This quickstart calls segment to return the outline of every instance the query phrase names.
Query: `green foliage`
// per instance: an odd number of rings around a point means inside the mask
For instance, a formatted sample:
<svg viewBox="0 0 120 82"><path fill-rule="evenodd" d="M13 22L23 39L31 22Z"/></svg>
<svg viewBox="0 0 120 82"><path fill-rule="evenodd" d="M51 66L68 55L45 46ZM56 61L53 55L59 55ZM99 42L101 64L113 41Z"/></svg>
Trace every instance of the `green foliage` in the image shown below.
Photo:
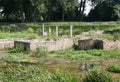
<svg viewBox="0 0 120 82"><path fill-rule="evenodd" d="M58 23L54 22L46 22L45 25L45 32L48 32L49 27L51 27L51 29L52 33L47 35L49 36L47 37L52 38L56 37L55 36L55 29L56 25L59 25L59 36L65 35L69 35L69 28L71 23L73 26L73 35L78 35L82 33L82 32L86 32L90 30L107 30L120 29L120 24L112 23L114 24L107 22L105 24L101 22L100 23L94 22L96 23L88 23L82 22L84 23L80 22L82 23L76 22L56 22ZM40 23L26 23L22 24L17 24L15 25L20 27L19 28L17 27L12 28L10 25L1 25L0 28L0 38L39 38L43 35L40 35L40 33L42 30L42 24ZM101 37L111 40L113 39L113 36L111 35L105 35L105 34Z"/></svg>
<svg viewBox="0 0 120 82"><path fill-rule="evenodd" d="M59 70L56 70L52 77L52 82L78 82L76 77L74 77L76 76L70 73Z"/></svg>
<svg viewBox="0 0 120 82"><path fill-rule="evenodd" d="M16 66L16 68L15 68L12 66L11 65L9 66L8 67L5 71L0 72L0 82L77 82L77 79L75 75L73 75L70 73L65 72L61 71L55 71L55 73L51 73L47 71L44 67L38 66L36 66L32 65L27 68L27 67L24 66L26 65L22 65L20 64ZM17 68L17 70L15 69Z"/></svg>
<svg viewBox="0 0 120 82"><path fill-rule="evenodd" d="M29 47L28 46L23 44L24 43L15 43L15 48L12 48L8 49L8 53L29 53L30 51Z"/></svg>
<svg viewBox="0 0 120 82"><path fill-rule="evenodd" d="M89 55L85 50L82 50L78 51L80 50L76 51L73 49L66 49L68 50L54 52L54 54L57 54L55 56L59 58L63 58L73 60L96 60L96 57L94 56Z"/></svg>
<svg viewBox="0 0 120 82"><path fill-rule="evenodd" d="M120 73L120 64L113 64L115 65L110 65L107 69L107 71L116 73Z"/></svg>
<svg viewBox="0 0 120 82"><path fill-rule="evenodd" d="M27 30L27 33L34 33L34 28L33 30L30 26Z"/></svg>
<svg viewBox="0 0 120 82"><path fill-rule="evenodd" d="M117 14L118 18L120 18L120 14L119 16L120 10L120 4L118 3L113 7L116 14Z"/></svg>
<svg viewBox="0 0 120 82"><path fill-rule="evenodd" d="M37 34L33 33L19 32L11 33L5 32L0 32L0 37L1 39L8 38L39 38L41 37Z"/></svg>
<svg viewBox="0 0 120 82"><path fill-rule="evenodd" d="M87 53L91 54L89 55L98 56L102 56L103 54L100 50L96 50L92 49L94 50L88 50Z"/></svg>
<svg viewBox="0 0 120 82"><path fill-rule="evenodd" d="M113 36L114 36L114 40L119 40L120 38L120 33L114 33Z"/></svg>
<svg viewBox="0 0 120 82"><path fill-rule="evenodd" d="M29 55L21 53L18 53L14 54L8 54L4 57L2 58L6 61L19 61L23 59L29 59Z"/></svg>
<svg viewBox="0 0 120 82"><path fill-rule="evenodd" d="M60 58L68 59L73 60L85 60L83 61L88 60L97 61L102 59L111 58L115 58L119 59L120 57L120 49L108 50L95 50L97 49L89 50L81 50L67 49L68 50L59 51L55 51L50 53L54 54L55 57Z"/></svg>
<svg viewBox="0 0 120 82"><path fill-rule="evenodd" d="M112 82L112 77L109 75L107 75L109 74L102 71L98 71L94 70L96 71L91 71L84 77L83 82Z"/></svg>
<svg viewBox="0 0 120 82"><path fill-rule="evenodd" d="M40 47L35 50L37 51L33 51L32 54L33 57L46 57L48 54L47 48L46 50L44 47Z"/></svg>

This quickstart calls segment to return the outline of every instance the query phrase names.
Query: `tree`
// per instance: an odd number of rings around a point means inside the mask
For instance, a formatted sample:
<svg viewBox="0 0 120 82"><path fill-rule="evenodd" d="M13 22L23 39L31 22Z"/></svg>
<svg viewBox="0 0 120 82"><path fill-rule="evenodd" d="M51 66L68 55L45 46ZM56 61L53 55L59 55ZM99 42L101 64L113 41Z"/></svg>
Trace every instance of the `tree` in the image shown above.
<svg viewBox="0 0 120 82"><path fill-rule="evenodd" d="M41 16L47 12L47 10L45 6L45 0L31 0L31 3L33 7L33 14L32 15L34 19L34 21L40 20L40 17L44 18Z"/></svg>
<svg viewBox="0 0 120 82"><path fill-rule="evenodd" d="M114 9L115 4L116 6L116 1L117 1L118 4L118 1L117 0L95 0L91 0L93 8L90 12L88 16L89 20L100 21L105 21L116 20L116 15ZM95 19L92 19L93 18Z"/></svg>
<svg viewBox="0 0 120 82"><path fill-rule="evenodd" d="M77 5L78 7L77 2L78 4L77 0L58 0L58 2L62 10L62 19L64 22L65 14L67 14L67 12L76 12L75 11ZM69 14L70 14L71 13L69 13Z"/></svg>

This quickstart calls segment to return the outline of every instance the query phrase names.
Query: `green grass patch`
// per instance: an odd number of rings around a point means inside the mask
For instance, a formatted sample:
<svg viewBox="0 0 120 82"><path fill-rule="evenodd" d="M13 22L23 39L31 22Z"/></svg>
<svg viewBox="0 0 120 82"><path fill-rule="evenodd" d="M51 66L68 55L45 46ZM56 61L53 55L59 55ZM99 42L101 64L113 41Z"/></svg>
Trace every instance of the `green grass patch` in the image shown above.
<svg viewBox="0 0 120 82"><path fill-rule="evenodd" d="M58 51L52 52L55 56L55 57L67 59L74 60L97 60L95 56L90 55L84 50L77 51L79 50L75 51L74 49L66 49L68 50Z"/></svg>
<svg viewBox="0 0 120 82"><path fill-rule="evenodd" d="M39 35L35 33L31 33L21 32L10 33L6 32L0 32L0 39L11 38L34 38L32 39L36 38L40 38L40 36Z"/></svg>
<svg viewBox="0 0 120 82"><path fill-rule="evenodd" d="M113 64L115 65L110 65L107 69L107 71L116 73L120 73L120 64Z"/></svg>
<svg viewBox="0 0 120 82"><path fill-rule="evenodd" d="M65 72L60 70L57 70L53 73L48 72L44 67L41 67L41 65L37 66L31 65L27 67L24 65L18 64L20 65L16 65L16 68L12 66L10 66L5 70L1 72L0 73L0 82L78 82L76 76L69 72Z"/></svg>
<svg viewBox="0 0 120 82"><path fill-rule="evenodd" d="M53 54L55 57L60 58L61 58L73 60L95 60L96 61L101 59L112 58L118 58L119 60L120 56L120 50L119 49L111 50L95 50L97 49L89 50L81 50L67 49L67 50L53 51L49 53Z"/></svg>
<svg viewBox="0 0 120 82"><path fill-rule="evenodd" d="M112 77L107 73L102 71L98 71L94 70L96 71L91 71L84 77L83 82L113 82L112 79Z"/></svg>
<svg viewBox="0 0 120 82"><path fill-rule="evenodd" d="M13 54L8 54L1 59L5 59L4 60L9 62L12 61L20 61L24 59L30 59L30 56L28 54L20 53L14 53L16 54L11 53Z"/></svg>
<svg viewBox="0 0 120 82"><path fill-rule="evenodd" d="M55 30L56 32L55 28L57 24L59 27L59 36L65 35L69 35L70 25L73 25L73 35L78 35L82 33L82 32L86 32L90 30L107 30L120 29L120 24L115 22L104 22L106 23L100 22L94 22L90 23L84 22L45 22L44 25L45 23L44 27L45 25L45 32L48 32L49 27L51 28L51 32L52 33L48 34L48 38L54 38L55 36ZM36 33L40 34L42 31L42 23L25 23L21 24L17 24L13 25L9 24L1 24L0 29L0 30L2 33L0 35L1 35L0 38L30 38L28 37L36 38L37 34L36 36ZM109 36L109 39L111 39L111 36ZM29 33L24 33L24 32L28 32ZM9 36L6 36L7 35Z"/></svg>

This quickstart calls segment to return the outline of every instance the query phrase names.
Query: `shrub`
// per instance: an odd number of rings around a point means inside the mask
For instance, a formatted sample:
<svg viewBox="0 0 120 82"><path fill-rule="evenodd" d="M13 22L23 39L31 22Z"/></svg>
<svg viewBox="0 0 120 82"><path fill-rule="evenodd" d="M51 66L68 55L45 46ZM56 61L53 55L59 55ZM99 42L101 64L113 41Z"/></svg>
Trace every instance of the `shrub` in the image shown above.
<svg viewBox="0 0 120 82"><path fill-rule="evenodd" d="M83 80L83 82L112 82L112 80L111 76L110 76L106 73L102 71L99 72L95 70L96 71L91 71L87 74Z"/></svg>
<svg viewBox="0 0 120 82"><path fill-rule="evenodd" d="M35 57L46 57L48 53L47 49L44 48L44 47L40 47L35 50L37 51L33 51L32 56Z"/></svg>
<svg viewBox="0 0 120 82"><path fill-rule="evenodd" d="M120 64L116 64L109 66L107 69L107 71L111 72L120 73Z"/></svg>
<svg viewBox="0 0 120 82"><path fill-rule="evenodd" d="M34 33L34 28L33 30L30 26L27 30L27 33Z"/></svg>
<svg viewBox="0 0 120 82"><path fill-rule="evenodd" d="M119 40L120 38L120 33L114 33L113 36L114 36L114 40Z"/></svg>
<svg viewBox="0 0 120 82"><path fill-rule="evenodd" d="M49 71L44 68L44 67L32 65L28 67L24 67L27 65L18 64L18 66L17 64L15 69L14 66L9 65L8 68L5 68L7 69L1 72L0 73L0 82L77 82L77 81L76 77L72 74L66 72L60 71L55 71L55 73L53 73L47 72Z"/></svg>

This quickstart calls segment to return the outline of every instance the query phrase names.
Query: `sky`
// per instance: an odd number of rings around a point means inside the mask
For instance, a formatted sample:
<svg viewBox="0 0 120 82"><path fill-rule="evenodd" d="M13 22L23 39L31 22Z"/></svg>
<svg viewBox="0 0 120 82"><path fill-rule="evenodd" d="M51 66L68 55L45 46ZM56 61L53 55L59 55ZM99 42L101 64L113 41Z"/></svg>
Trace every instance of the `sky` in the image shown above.
<svg viewBox="0 0 120 82"><path fill-rule="evenodd" d="M92 8L90 5L92 4L89 2L88 1L86 5L85 12L83 12L87 15L90 11Z"/></svg>
<svg viewBox="0 0 120 82"><path fill-rule="evenodd" d="M87 1L85 10L84 14L85 13L87 16L88 14L92 8L91 5L90 1ZM79 0L78 0L79 2L81 1Z"/></svg>

